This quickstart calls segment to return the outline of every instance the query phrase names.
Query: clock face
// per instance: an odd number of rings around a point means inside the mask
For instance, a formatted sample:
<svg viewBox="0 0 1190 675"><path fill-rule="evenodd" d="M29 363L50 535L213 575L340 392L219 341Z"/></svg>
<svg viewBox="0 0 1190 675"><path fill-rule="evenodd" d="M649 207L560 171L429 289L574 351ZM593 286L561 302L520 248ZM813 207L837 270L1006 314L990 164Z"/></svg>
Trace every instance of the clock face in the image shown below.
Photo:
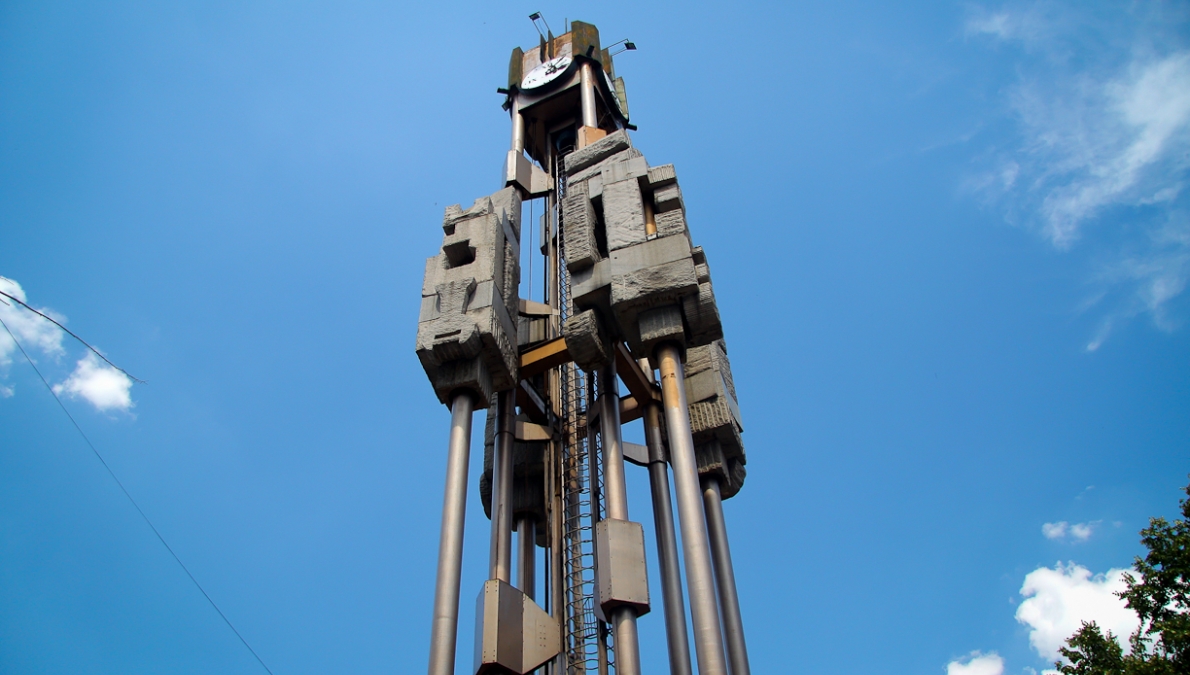
<svg viewBox="0 0 1190 675"><path fill-rule="evenodd" d="M521 84L521 88L527 90L542 86L556 79L568 70L573 61L572 57L568 55L563 55L542 63L527 74Z"/></svg>

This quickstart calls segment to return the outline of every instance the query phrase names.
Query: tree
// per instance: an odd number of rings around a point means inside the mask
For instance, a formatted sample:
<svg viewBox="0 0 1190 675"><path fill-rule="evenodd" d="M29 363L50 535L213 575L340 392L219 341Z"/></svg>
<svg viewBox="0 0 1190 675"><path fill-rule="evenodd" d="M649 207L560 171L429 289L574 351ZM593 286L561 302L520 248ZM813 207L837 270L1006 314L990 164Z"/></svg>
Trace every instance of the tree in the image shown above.
<svg viewBox="0 0 1190 675"><path fill-rule="evenodd" d="M1183 489L1187 496L1180 503L1183 518L1170 523L1163 518L1152 518L1148 527L1141 531L1142 543L1149 552L1144 558L1137 557L1134 564L1135 574L1125 574L1127 589L1118 594L1139 617L1140 625L1129 639L1131 650L1127 656L1111 631L1105 636L1094 622L1083 624L1059 652L1070 662L1054 664L1063 675L1184 675L1190 672L1190 484Z"/></svg>

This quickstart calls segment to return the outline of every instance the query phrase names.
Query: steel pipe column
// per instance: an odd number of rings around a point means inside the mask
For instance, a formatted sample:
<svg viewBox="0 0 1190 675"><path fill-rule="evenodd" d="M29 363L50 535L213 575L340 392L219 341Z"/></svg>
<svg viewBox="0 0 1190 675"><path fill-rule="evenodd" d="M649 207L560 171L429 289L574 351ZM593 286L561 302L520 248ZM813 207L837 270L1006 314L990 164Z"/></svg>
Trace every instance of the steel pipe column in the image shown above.
<svg viewBox="0 0 1190 675"><path fill-rule="evenodd" d="M593 76L591 62L583 61L581 65L580 78L582 126L594 128L598 126L597 118Z"/></svg>
<svg viewBox="0 0 1190 675"><path fill-rule="evenodd" d="M649 463L648 468L651 490L666 627L667 642L671 675L691 675L692 671L685 613L671 500L668 469L664 453L660 424L661 409L655 402L646 405L643 419ZM652 369L646 360L642 360L645 371L652 380Z"/></svg>
<svg viewBox="0 0 1190 675"><path fill-rule="evenodd" d="M620 418L620 404L614 360L599 373L602 407L600 418L604 472L604 490L607 518L625 521L629 520ZM609 619L613 626L616 651L616 675L640 675L639 648L635 611L630 607L621 607L611 612Z"/></svg>
<svg viewBox="0 0 1190 675"><path fill-rule="evenodd" d="M517 571L518 575L517 586L529 599L535 600L536 562L536 522L532 517L523 516L517 520L518 562Z"/></svg>
<svg viewBox="0 0 1190 675"><path fill-rule="evenodd" d="M452 418L449 439L446 477L440 535L440 540L430 644L428 675L454 675L462 557L471 428L474 403L468 394L456 394L451 403Z"/></svg>
<svg viewBox="0 0 1190 675"><path fill-rule="evenodd" d="M511 100L511 120L512 124L511 141L511 149L517 152L524 152L524 137L525 127L524 118L517 108L517 102L515 96Z"/></svg>
<svg viewBox="0 0 1190 675"><path fill-rule="evenodd" d="M710 477L703 481L702 492L721 608L727 653L730 662L732 675L750 675L750 667L746 647L733 568L722 507L722 501L718 478Z"/></svg>
<svg viewBox="0 0 1190 675"><path fill-rule="evenodd" d="M493 451L493 458L491 510L491 538L489 568L489 578L511 583L512 545L512 460L515 426L515 390L497 393L497 425Z"/></svg>
<svg viewBox="0 0 1190 675"><path fill-rule="evenodd" d="M688 595L690 600L696 656L700 675L728 675L717 607L711 559L687 404L680 348L671 341L656 347L661 378L663 403L670 444L670 453L686 567Z"/></svg>

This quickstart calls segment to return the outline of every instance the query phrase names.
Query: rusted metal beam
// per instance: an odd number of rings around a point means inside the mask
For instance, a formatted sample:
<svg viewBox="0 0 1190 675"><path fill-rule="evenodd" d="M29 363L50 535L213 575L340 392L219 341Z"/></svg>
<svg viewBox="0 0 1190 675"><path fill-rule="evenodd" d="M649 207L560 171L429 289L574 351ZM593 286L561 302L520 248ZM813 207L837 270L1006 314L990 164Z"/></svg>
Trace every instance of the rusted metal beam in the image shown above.
<svg viewBox="0 0 1190 675"><path fill-rule="evenodd" d="M622 342L615 345L615 352L617 373L636 401L654 400L653 401L661 402L661 392L659 387L648 378L638 363L631 355L626 345ZM639 418L643 413L639 411L633 419Z"/></svg>
<svg viewBox="0 0 1190 675"><path fill-rule="evenodd" d="M564 337L559 337L530 349L520 355L520 377L524 379L532 377L554 367L570 362L572 359L567 347Z"/></svg>

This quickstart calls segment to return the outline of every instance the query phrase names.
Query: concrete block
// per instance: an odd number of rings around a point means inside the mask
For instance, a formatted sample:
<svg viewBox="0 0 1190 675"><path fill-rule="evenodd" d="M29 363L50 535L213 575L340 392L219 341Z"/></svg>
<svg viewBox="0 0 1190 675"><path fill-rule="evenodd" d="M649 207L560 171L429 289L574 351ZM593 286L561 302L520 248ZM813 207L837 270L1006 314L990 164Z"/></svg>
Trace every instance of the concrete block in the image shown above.
<svg viewBox="0 0 1190 675"><path fill-rule="evenodd" d="M689 332L690 346L696 346L709 344L723 337L722 325L714 295L712 285L708 282L698 284L698 293L682 297L682 309Z"/></svg>
<svg viewBox="0 0 1190 675"><path fill-rule="evenodd" d="M618 313L631 308L637 312L650 307L677 302L684 296L697 292L698 286L692 261L688 257L678 260L641 268L622 274L612 274L611 299L613 311Z"/></svg>
<svg viewBox="0 0 1190 675"><path fill-rule="evenodd" d="M659 214L675 210L680 210L684 211L684 204L682 200L681 191L678 185L675 183L655 190L654 195L655 212Z"/></svg>
<svg viewBox="0 0 1190 675"><path fill-rule="evenodd" d="M696 269L696 273L698 277L699 283L710 283L711 279L710 277L709 266L706 260L705 252L701 246L697 246L692 248L692 256Z"/></svg>
<svg viewBox="0 0 1190 675"><path fill-rule="evenodd" d="M567 155L564 164L567 174L571 175L588 167L611 155L627 149L632 146L626 130L621 130L611 134Z"/></svg>
<svg viewBox="0 0 1190 675"><path fill-rule="evenodd" d="M576 308L583 309L598 309L604 317L610 317L610 288L612 265L611 259L604 259L589 268L573 272L571 278L571 297Z"/></svg>
<svg viewBox="0 0 1190 675"><path fill-rule="evenodd" d="M542 523L546 522L545 487L545 459L549 441L524 441L518 440L513 442L513 478L512 507L514 516L522 515L535 518ZM491 519L492 473L497 420L497 406L494 397L487 410L486 418L483 469L479 485L480 498L486 516ZM529 421L525 415L517 416L518 422Z"/></svg>
<svg viewBox="0 0 1190 675"><path fill-rule="evenodd" d="M676 182L676 173L673 164L667 164L648 168L647 181L653 189L661 188Z"/></svg>
<svg viewBox="0 0 1190 675"><path fill-rule="evenodd" d="M592 202L598 201L601 205L602 195L602 189L603 183L602 174L594 175L585 181L587 185L588 195Z"/></svg>
<svg viewBox="0 0 1190 675"><path fill-rule="evenodd" d="M638 317L639 340L641 345L640 351L652 354L657 345L669 341L675 342L684 347L685 343L685 333L681 311L677 305L667 305L642 311Z"/></svg>
<svg viewBox="0 0 1190 675"><path fill-rule="evenodd" d="M595 230L597 225L595 210L588 196L587 184L581 182L571 187L563 201L563 235L564 255L568 271L573 273L591 266L603 258L598 249Z"/></svg>
<svg viewBox="0 0 1190 675"><path fill-rule="evenodd" d="M570 355L578 366L585 372L592 372L611 362L612 353L608 350L610 342L606 332L601 326L596 310L587 310L567 318L563 328L563 332Z"/></svg>
<svg viewBox="0 0 1190 675"><path fill-rule="evenodd" d="M633 178L639 179L647 177L649 168L646 161L642 156L615 162L604 163L601 175L602 183L607 184L614 183Z"/></svg>
<svg viewBox="0 0 1190 675"><path fill-rule="evenodd" d="M468 391L484 407L490 392L514 387L519 359L516 348L517 328L515 321L519 279L519 226L521 197L516 188L509 187L492 195L479 198L468 210L456 205L446 208L443 223L443 243L438 255L427 261L415 349L436 393L444 404L448 404L451 393L458 390Z"/></svg>
<svg viewBox="0 0 1190 675"><path fill-rule="evenodd" d="M692 243L686 222L684 212L679 209L655 214L655 221L657 228L657 238L663 238L674 237L680 235L685 241L688 248L692 248Z"/></svg>
<svg viewBox="0 0 1190 675"><path fill-rule="evenodd" d="M567 174L567 184L584 181L596 176L600 176L604 168L611 164L628 161L632 159L642 157L640 151L633 148L629 148L609 156L581 170Z"/></svg>
<svg viewBox="0 0 1190 675"><path fill-rule="evenodd" d="M603 192L602 205L608 252L646 242L644 206L640 186L636 180L630 179L612 183L608 181L605 173L603 184Z"/></svg>
<svg viewBox="0 0 1190 675"><path fill-rule="evenodd" d="M690 414L692 435L696 444L718 440L722 445L724 454L729 458L742 456L744 452L741 434L743 429L738 420L738 407L734 406L734 401L726 397L717 396L710 399L688 404Z"/></svg>
<svg viewBox="0 0 1190 675"><path fill-rule="evenodd" d="M721 490L729 480L730 476L728 461L724 455L721 444L716 438L709 442L695 445L695 457L699 475L701 479L712 477L719 481Z"/></svg>

